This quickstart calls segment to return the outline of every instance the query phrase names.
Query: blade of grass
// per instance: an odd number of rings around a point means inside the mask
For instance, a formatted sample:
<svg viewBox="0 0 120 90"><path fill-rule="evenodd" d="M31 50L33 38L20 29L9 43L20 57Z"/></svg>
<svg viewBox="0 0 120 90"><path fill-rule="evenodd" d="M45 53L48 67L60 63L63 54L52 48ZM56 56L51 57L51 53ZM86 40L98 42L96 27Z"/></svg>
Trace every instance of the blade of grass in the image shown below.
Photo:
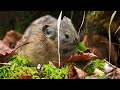
<svg viewBox="0 0 120 90"><path fill-rule="evenodd" d="M117 11L114 11L112 15L111 16L109 26L108 32L109 40L109 61L110 63L111 51L111 32L110 28L113 20L115 16Z"/></svg>
<svg viewBox="0 0 120 90"><path fill-rule="evenodd" d="M116 31L115 34L117 33L120 28L120 26L119 26Z"/></svg>
<svg viewBox="0 0 120 90"><path fill-rule="evenodd" d="M71 20L72 22L73 15L73 11L71 11Z"/></svg>
<svg viewBox="0 0 120 90"><path fill-rule="evenodd" d="M79 38L81 28L82 28L85 18L85 10L84 12L82 22L78 32L78 36Z"/></svg>
<svg viewBox="0 0 120 90"><path fill-rule="evenodd" d="M59 45L60 47L59 38L60 25L62 15L62 11L61 11L59 16L58 19L57 23L58 35L58 54L59 64L59 68L60 66L60 49Z"/></svg>

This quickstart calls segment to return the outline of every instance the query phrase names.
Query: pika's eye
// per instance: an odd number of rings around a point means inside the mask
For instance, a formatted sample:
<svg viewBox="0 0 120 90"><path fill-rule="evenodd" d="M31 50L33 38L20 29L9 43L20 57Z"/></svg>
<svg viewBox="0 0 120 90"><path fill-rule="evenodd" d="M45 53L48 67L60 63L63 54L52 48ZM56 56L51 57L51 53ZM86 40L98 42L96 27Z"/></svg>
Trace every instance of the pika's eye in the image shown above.
<svg viewBox="0 0 120 90"><path fill-rule="evenodd" d="M64 37L69 38L69 35L67 34L64 35L66 36Z"/></svg>

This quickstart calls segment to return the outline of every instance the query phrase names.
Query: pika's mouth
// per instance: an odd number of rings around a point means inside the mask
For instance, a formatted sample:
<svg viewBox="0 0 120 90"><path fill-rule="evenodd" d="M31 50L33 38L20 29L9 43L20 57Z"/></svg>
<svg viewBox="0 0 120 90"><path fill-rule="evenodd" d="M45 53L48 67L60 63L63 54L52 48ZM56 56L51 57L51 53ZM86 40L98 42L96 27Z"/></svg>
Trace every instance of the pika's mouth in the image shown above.
<svg viewBox="0 0 120 90"><path fill-rule="evenodd" d="M60 45L60 52L63 54L71 53L71 52L75 51L76 44L72 43L68 43Z"/></svg>
<svg viewBox="0 0 120 90"><path fill-rule="evenodd" d="M71 55L75 54L75 50L76 52L75 47L71 46L66 46L68 47L62 47L64 48L60 49L60 53L62 60L68 59Z"/></svg>

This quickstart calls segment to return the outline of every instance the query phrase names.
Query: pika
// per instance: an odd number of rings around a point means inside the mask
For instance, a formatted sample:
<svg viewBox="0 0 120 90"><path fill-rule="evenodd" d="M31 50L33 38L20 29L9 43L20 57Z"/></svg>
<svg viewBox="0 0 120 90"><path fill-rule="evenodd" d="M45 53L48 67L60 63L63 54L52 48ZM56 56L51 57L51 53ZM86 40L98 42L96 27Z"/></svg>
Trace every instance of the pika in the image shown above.
<svg viewBox="0 0 120 90"><path fill-rule="evenodd" d="M18 41L17 45L19 45L19 46L27 42L29 42L29 44L23 46L18 49L17 51L19 55L22 55L29 59L32 63L35 66L40 63L48 63L49 61L54 62L52 61L58 62L58 36L57 23L57 19L49 15L45 15L32 22L30 26L27 28L22 37L20 41ZM79 41L79 39L76 31L71 21L68 17L64 16L62 20L61 19L59 35L60 51L60 55L61 61L66 59L70 57L71 55L75 53L76 50L75 49L76 45Z"/></svg>

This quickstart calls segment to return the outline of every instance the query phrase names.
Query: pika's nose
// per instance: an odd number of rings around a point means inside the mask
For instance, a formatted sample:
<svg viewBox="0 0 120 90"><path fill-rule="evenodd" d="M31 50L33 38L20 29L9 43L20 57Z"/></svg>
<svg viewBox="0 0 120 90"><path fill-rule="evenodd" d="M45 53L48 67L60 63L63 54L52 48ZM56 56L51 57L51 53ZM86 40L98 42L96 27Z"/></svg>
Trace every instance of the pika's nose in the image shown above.
<svg viewBox="0 0 120 90"><path fill-rule="evenodd" d="M73 40L75 44L78 44L79 43L79 39L77 37Z"/></svg>

